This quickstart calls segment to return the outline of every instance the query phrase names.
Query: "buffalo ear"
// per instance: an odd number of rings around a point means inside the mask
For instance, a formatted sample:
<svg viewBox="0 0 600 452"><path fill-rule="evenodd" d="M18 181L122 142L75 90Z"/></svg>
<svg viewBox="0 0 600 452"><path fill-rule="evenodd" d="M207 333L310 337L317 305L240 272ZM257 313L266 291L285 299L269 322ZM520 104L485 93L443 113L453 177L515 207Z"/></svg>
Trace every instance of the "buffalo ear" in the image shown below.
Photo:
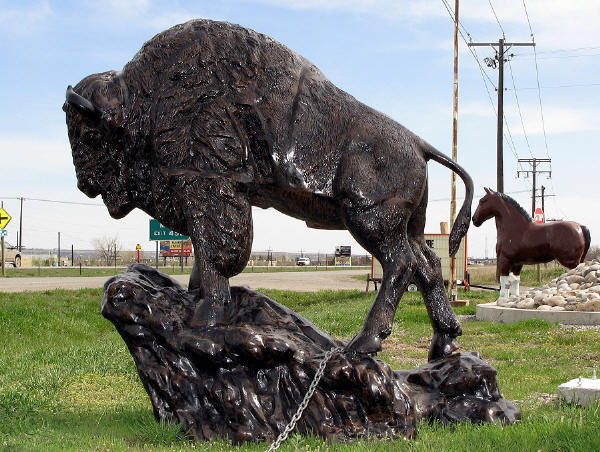
<svg viewBox="0 0 600 452"><path fill-rule="evenodd" d="M73 107L81 114L92 119L97 119L101 114L100 110L96 107L87 99L76 93L73 89L71 85L68 85L66 93L66 102Z"/></svg>

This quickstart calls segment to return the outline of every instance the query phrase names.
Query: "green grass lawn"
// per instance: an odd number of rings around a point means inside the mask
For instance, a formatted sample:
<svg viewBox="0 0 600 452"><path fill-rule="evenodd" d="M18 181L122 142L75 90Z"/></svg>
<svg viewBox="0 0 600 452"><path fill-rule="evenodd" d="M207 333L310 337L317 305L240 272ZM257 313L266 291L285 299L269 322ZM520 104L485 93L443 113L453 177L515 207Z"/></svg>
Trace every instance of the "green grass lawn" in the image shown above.
<svg viewBox="0 0 600 452"><path fill-rule="evenodd" d="M199 449L209 451L258 451L266 449L266 444L253 444L235 447L224 441L196 444L177 436L178 426L161 425L154 420L150 402L140 382L131 356L112 324L99 315L102 290L32 292L0 295L0 450L178 451ZM417 440L356 442L351 444L330 444L317 438L292 437L281 449L287 451L506 451L600 451L600 403L585 409L551 400L558 384L580 375L589 376L600 358L600 334L598 330L576 331L540 321L532 320L509 325L484 322L464 322L461 342L464 351L476 350L497 369L501 392L507 398L516 402L522 411L523 420L512 426L463 424L451 426L419 425ZM363 291L327 291L308 293L269 290L265 293L300 313L336 337L349 338L358 332L374 296L366 299ZM419 294L409 292L398 310L393 334L385 342L381 357L395 368L409 368L425 363L432 330ZM460 296L471 298L474 303L490 301L496 295L471 292ZM458 314L474 314L475 305L455 309Z"/></svg>

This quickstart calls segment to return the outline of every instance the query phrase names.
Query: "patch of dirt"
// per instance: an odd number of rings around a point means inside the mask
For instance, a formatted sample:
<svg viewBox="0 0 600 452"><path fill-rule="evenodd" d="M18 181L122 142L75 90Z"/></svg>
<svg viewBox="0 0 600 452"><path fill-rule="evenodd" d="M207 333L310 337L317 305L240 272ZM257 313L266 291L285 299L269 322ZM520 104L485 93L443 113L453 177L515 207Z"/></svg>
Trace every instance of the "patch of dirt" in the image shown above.
<svg viewBox="0 0 600 452"><path fill-rule="evenodd" d="M420 338L417 344L406 342L406 337L402 338L398 337L394 334L386 339L383 343L384 352L388 361L401 364L410 364L410 366L420 366L427 363L427 352L423 353L423 347L428 351L430 338ZM421 344L426 343L425 347Z"/></svg>

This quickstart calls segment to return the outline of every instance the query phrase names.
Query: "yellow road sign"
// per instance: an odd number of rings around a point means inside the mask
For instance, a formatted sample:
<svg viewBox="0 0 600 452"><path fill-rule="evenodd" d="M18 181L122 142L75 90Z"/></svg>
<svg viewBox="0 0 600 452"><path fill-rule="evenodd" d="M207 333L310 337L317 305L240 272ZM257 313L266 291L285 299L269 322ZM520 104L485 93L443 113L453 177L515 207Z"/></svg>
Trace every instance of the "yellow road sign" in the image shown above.
<svg viewBox="0 0 600 452"><path fill-rule="evenodd" d="M0 208L0 229L4 229L6 226L10 221L12 217L2 208Z"/></svg>

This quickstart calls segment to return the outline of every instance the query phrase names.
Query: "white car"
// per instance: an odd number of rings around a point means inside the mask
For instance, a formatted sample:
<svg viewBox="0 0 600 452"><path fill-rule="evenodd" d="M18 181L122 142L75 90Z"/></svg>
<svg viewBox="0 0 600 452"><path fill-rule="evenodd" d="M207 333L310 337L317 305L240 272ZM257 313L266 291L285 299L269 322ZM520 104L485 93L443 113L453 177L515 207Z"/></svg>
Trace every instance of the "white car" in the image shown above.
<svg viewBox="0 0 600 452"><path fill-rule="evenodd" d="M310 265L310 259L306 257L299 257L298 259L297 257L296 264L298 266L306 266Z"/></svg>
<svg viewBox="0 0 600 452"><path fill-rule="evenodd" d="M7 242L5 242L5 261L7 264L10 263L16 268L21 267L21 263L22 259L21 254L17 246L14 246Z"/></svg>

